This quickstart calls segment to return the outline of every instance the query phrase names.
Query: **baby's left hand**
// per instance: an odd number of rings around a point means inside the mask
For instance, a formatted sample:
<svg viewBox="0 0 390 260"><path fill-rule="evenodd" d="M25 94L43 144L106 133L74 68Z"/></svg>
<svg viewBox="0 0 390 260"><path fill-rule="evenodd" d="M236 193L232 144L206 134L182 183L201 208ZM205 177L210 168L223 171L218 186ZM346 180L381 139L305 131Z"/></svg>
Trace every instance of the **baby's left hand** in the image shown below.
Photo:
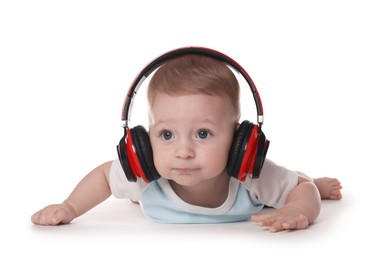
<svg viewBox="0 0 390 260"><path fill-rule="evenodd" d="M263 227L268 227L270 232L277 232L285 230L305 229L309 226L309 222L306 216L293 207L286 207L273 211L272 213L266 214L253 215L250 219L255 222L260 226Z"/></svg>

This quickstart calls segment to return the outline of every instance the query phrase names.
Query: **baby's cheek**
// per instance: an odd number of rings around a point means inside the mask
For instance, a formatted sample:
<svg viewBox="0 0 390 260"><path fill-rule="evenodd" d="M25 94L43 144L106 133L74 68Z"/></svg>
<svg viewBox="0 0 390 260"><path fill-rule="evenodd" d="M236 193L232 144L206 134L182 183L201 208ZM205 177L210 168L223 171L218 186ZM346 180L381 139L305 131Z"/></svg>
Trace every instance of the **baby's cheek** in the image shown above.
<svg viewBox="0 0 390 260"><path fill-rule="evenodd" d="M209 166L213 168L215 172L221 172L225 170L226 168L228 158L226 157L228 156L221 156L209 157L207 159Z"/></svg>
<svg viewBox="0 0 390 260"><path fill-rule="evenodd" d="M163 159L158 156L154 156L153 161L154 161L154 165L158 173L163 177L168 177L166 176L167 172L167 166L168 165L164 164L164 159Z"/></svg>

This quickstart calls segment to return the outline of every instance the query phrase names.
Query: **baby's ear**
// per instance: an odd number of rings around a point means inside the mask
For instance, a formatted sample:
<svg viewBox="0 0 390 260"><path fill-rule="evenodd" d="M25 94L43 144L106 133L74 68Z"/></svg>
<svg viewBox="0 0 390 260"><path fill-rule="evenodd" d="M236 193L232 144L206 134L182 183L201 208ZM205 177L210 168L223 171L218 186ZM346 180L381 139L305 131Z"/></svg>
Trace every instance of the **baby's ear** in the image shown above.
<svg viewBox="0 0 390 260"><path fill-rule="evenodd" d="M237 131L240 126L240 124L241 123L237 122L235 127L235 131Z"/></svg>

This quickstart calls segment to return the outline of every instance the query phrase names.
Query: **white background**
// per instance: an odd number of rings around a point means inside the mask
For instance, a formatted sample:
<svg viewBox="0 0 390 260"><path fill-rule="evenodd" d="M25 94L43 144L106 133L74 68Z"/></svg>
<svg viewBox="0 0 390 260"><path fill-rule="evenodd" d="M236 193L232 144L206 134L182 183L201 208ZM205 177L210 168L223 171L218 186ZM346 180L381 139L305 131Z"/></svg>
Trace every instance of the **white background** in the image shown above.
<svg viewBox="0 0 390 260"><path fill-rule="evenodd" d="M365 257L388 258L388 209L389 142L390 33L390 8L387 1L332 1L209 1L74 1L0 1L0 110L1 130L0 141L2 181L1 194L1 259L19 259L28 255L35 259L66 259L122 257L130 258L139 253L152 257L195 258L206 254L219 257L263 257L317 259ZM317 223L304 231L271 234L250 222L218 225L164 225L152 223L144 217L137 206L125 201L111 198L69 225L57 227L37 227L30 223L30 215L47 204L61 202L83 176L100 163L117 157L115 147L122 136L121 111L124 97L134 77L150 60L171 49L190 45L214 48L232 57L244 67L256 84L264 104L265 122L263 129L271 143L268 157L289 168L301 170L313 177L332 176L339 178L343 184L344 199L339 202L326 202ZM253 98L245 97L243 119L256 120ZM146 116L145 108L134 108L132 117L136 123ZM142 105L145 97L140 94L136 100ZM244 83L243 96L248 88Z"/></svg>

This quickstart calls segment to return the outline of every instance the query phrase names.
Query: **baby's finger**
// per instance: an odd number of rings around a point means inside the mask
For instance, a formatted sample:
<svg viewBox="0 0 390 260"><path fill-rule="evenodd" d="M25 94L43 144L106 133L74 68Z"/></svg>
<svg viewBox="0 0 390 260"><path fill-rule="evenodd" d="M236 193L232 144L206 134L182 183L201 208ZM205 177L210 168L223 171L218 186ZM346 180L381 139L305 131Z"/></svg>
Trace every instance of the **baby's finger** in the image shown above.
<svg viewBox="0 0 390 260"><path fill-rule="evenodd" d="M284 222L282 225L283 229L288 230L300 229L304 229L308 227L309 225L308 219L303 215L299 215L298 218L289 219L285 221Z"/></svg>
<svg viewBox="0 0 390 260"><path fill-rule="evenodd" d="M39 219L39 223L42 225L56 225L58 222L58 220L56 220L56 212L42 212L40 215Z"/></svg>
<svg viewBox="0 0 390 260"><path fill-rule="evenodd" d="M286 229L283 226L284 223L286 223L281 221L277 221L273 223L272 222L272 226L271 224L268 229L269 229L269 231L273 233L276 232L282 231Z"/></svg>
<svg viewBox="0 0 390 260"><path fill-rule="evenodd" d="M64 217L63 210L62 212L61 210L56 212L50 217L49 222L49 224L52 225L57 225L61 223L63 221Z"/></svg>
<svg viewBox="0 0 390 260"><path fill-rule="evenodd" d="M275 229L279 229L279 226L281 226L282 222L278 222L280 221L280 217L272 215L267 215L269 216L260 217L262 218L257 218L257 221L254 222L258 223L256 224L262 227L266 227L275 226Z"/></svg>
<svg viewBox="0 0 390 260"><path fill-rule="evenodd" d="M271 217L271 214L259 214L257 215L253 215L251 216L251 220L255 222L259 222L269 218Z"/></svg>
<svg viewBox="0 0 390 260"><path fill-rule="evenodd" d="M31 216L31 222L34 224L39 224L39 220L41 212L42 211L39 211L35 213Z"/></svg>

